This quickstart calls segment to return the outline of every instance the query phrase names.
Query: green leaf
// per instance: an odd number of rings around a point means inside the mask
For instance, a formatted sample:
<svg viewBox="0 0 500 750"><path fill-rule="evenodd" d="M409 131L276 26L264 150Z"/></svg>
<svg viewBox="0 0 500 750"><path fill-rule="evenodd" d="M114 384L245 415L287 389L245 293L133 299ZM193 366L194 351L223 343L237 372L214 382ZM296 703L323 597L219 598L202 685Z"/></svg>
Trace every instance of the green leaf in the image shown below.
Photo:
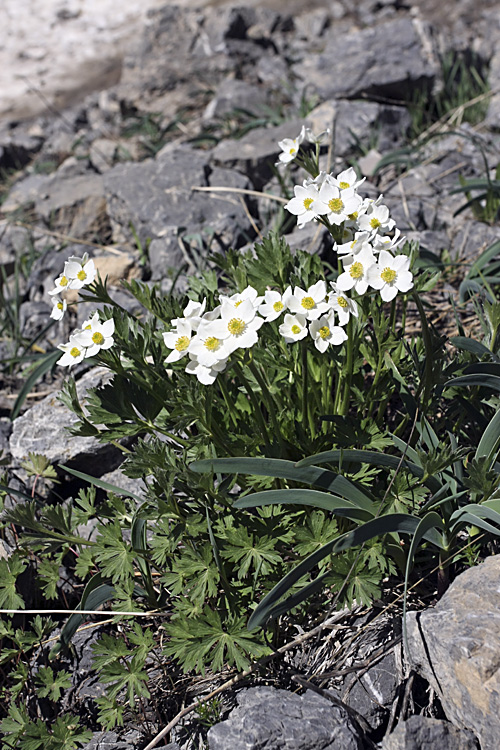
<svg viewBox="0 0 500 750"><path fill-rule="evenodd" d="M234 508L251 508L260 506L280 504L296 504L316 507L331 511L337 515L357 520L367 520L374 515L350 503L343 498L314 490L300 489L292 490L270 490L256 493L242 497L234 502Z"/></svg>
<svg viewBox="0 0 500 750"><path fill-rule="evenodd" d="M210 472L221 473L239 473L280 478L321 487L326 490L335 492L368 511L373 510L373 502L366 494L346 478L340 475L316 466L298 468L294 462L279 459L259 458L224 458L222 459L208 459L192 462L188 467L193 471L200 473Z"/></svg>
<svg viewBox="0 0 500 750"><path fill-rule="evenodd" d="M106 602L114 597L115 592L113 587L103 582L102 576L97 573L87 584L83 592L82 597L77 609L86 610L96 610ZM57 653L61 647L66 647L79 627L86 618L78 614L72 614L61 630L60 639L59 643L53 648L52 653Z"/></svg>
<svg viewBox="0 0 500 750"><path fill-rule="evenodd" d="M17 593L16 586L17 578L25 569L27 565L27 561L21 560L18 556L14 555L8 559L0 558L0 609L18 610L25 608L25 604L21 595Z"/></svg>
<svg viewBox="0 0 500 750"><path fill-rule="evenodd" d="M20 390L11 412L11 421L15 420L19 414L23 404L27 396L30 392L37 381L44 376L47 372L53 368L57 361L61 356L61 350L57 349L50 352L42 358L40 363L32 372L25 381Z"/></svg>
<svg viewBox="0 0 500 750"><path fill-rule="evenodd" d="M444 385L445 388L452 387L479 386L490 388L496 391L500 392L500 376L484 374L482 375L474 374L470 374L457 377L447 381Z"/></svg>
<svg viewBox="0 0 500 750"><path fill-rule="evenodd" d="M455 347L464 351L468 351L474 354L480 358L488 356L496 362L500 361L496 355L483 344L469 337L458 336L456 337L450 337L450 343Z"/></svg>
<svg viewBox="0 0 500 750"><path fill-rule="evenodd" d="M497 412L490 421L486 429L483 433L475 453L475 459L483 457L488 457L488 463L490 466L494 463L495 459L494 455L498 450L500 443L500 411Z"/></svg>
<svg viewBox="0 0 500 750"><path fill-rule="evenodd" d="M35 677L35 682L37 686L37 693L40 698L48 698L56 703L59 700L63 691L71 687L71 680L70 673L63 669L55 675L51 667L40 667Z"/></svg>
<svg viewBox="0 0 500 750"><path fill-rule="evenodd" d="M144 499L127 490L123 489L115 485L82 472L77 471L64 465L60 464L60 468L72 475L76 477L84 480L95 486L118 495L123 496L131 497L141 504Z"/></svg>

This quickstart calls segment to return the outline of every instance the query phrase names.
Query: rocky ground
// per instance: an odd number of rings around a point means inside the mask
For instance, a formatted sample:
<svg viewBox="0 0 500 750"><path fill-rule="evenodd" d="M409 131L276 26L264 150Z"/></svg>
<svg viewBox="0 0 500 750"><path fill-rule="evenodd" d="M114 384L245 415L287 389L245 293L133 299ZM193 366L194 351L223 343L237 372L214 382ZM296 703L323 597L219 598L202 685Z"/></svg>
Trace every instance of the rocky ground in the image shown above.
<svg viewBox="0 0 500 750"><path fill-rule="evenodd" d="M304 121L317 132L329 126L334 132L333 149L322 157L333 171L353 162L367 176L366 193L375 197L382 191L399 228L411 239L419 239L427 262L438 265L443 256L460 264L469 263L498 238L498 226L481 220L480 206L457 213L467 199L454 192L461 178L493 176L500 161L500 13L495 3L407 4L398 0L352 4L336 1L293 14L272 7L156 8L124 59L118 80L63 109L20 122L4 121L0 135L0 165L3 175L0 233L0 283L5 297L17 296L16 323L0 337L0 358L6 361L28 344L31 352L45 351L63 341L89 311L82 304L64 321L45 331L51 307L48 293L65 257L88 250L123 306L132 304L119 282L139 276L169 290L174 272L197 273L209 249L241 248L284 220L277 203L262 196L234 192L241 189L280 194L273 168L281 138L297 135ZM209 749L293 747L302 750L380 747L386 750L417 750L430 747L497 750L499 727L498 557L493 557L460 577L436 606L408 619L409 652L403 656L399 613L360 610L337 618L314 646L297 646L289 663L308 665L307 674L322 675L321 688L297 674L296 687L307 688L302 695L283 689L276 677L272 686L248 685L227 701L238 705L208 732ZM0 445L14 474L29 451L45 454L53 464L63 463L113 481L120 469L117 455L90 438L69 438L63 428L71 422L67 410L54 398L63 376L56 368L32 384L15 420L10 419L28 371L4 368L0 385ZM415 108L429 118L443 99L442 59L448 53L488 77L490 92L479 96L480 124L468 124L464 105L456 107L417 139L409 141ZM83 635L72 666L84 706L102 689L93 679ZM97 733L87 749L142 747L139 726L119 732ZM438 286L432 297L434 319L450 326L450 293L458 302L458 283ZM287 225L289 244L321 252L327 239L316 228L299 230ZM190 725L180 723L167 738L187 747ZM102 378L102 371L92 371L79 378L80 391ZM458 312L465 327L474 323L466 306ZM386 157L384 168L374 171L381 157Z"/></svg>

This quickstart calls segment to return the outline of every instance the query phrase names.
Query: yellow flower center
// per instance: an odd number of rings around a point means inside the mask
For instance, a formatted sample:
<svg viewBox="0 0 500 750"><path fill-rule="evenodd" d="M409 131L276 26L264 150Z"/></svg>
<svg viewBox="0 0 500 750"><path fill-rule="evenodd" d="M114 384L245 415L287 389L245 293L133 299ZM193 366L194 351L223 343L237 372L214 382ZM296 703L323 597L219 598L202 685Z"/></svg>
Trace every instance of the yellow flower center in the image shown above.
<svg viewBox="0 0 500 750"><path fill-rule="evenodd" d="M103 334L99 332L95 332L92 336L92 340L94 344L101 345L103 344L105 339L104 338Z"/></svg>
<svg viewBox="0 0 500 750"><path fill-rule="evenodd" d="M391 283L395 280L397 276L397 272L394 270L388 267L387 267L380 273L382 280L386 283Z"/></svg>
<svg viewBox="0 0 500 750"><path fill-rule="evenodd" d="M207 338L204 342L204 346L210 351L214 352L215 351L219 348L220 344L220 340L217 338L213 336Z"/></svg>
<svg viewBox="0 0 500 750"><path fill-rule="evenodd" d="M338 301L339 306L345 309L346 308L348 307L348 302L346 298L341 296L339 296L337 301Z"/></svg>
<svg viewBox="0 0 500 750"><path fill-rule="evenodd" d="M237 307L242 304L243 300L241 299L237 301L234 304L235 307Z"/></svg>
<svg viewBox="0 0 500 750"><path fill-rule="evenodd" d="M378 229L381 225L380 219L373 217L370 222L370 226L374 229Z"/></svg>
<svg viewBox="0 0 500 750"><path fill-rule="evenodd" d="M347 189L350 187L349 183L343 181L339 183L339 188L342 190Z"/></svg>
<svg viewBox="0 0 500 750"><path fill-rule="evenodd" d="M87 277L87 275L83 268L77 273L77 278L81 281L85 281Z"/></svg>
<svg viewBox="0 0 500 750"><path fill-rule="evenodd" d="M313 298L309 296L310 297L305 297L301 300L301 304L306 310L310 310L314 308L315 307L315 303Z"/></svg>
<svg viewBox="0 0 500 750"><path fill-rule="evenodd" d="M318 332L320 337L323 339L327 339L330 335L330 331L329 327L325 325L326 326L321 327Z"/></svg>
<svg viewBox="0 0 500 750"><path fill-rule="evenodd" d="M190 341L189 337L187 336L180 336L176 341L175 345L175 349L179 352L183 352L184 351L188 348Z"/></svg>
<svg viewBox="0 0 500 750"><path fill-rule="evenodd" d="M328 202L328 206L331 211L335 213L339 213L343 210L344 206L343 201L339 198L334 198L336 199L332 199Z"/></svg>
<svg viewBox="0 0 500 750"><path fill-rule="evenodd" d="M297 335L301 332L301 328L297 324L293 324L291 328L291 332L296 335Z"/></svg>
<svg viewBox="0 0 500 750"><path fill-rule="evenodd" d="M294 155L298 152L297 151L296 149L292 147L289 151L290 155Z"/></svg>
<svg viewBox="0 0 500 750"><path fill-rule="evenodd" d="M60 286L66 286L69 282L68 278L67 277L63 275L60 279Z"/></svg>
<svg viewBox="0 0 500 750"><path fill-rule="evenodd" d="M70 355L75 358L79 356L81 352L80 351L77 347L73 347L70 351Z"/></svg>
<svg viewBox="0 0 500 750"><path fill-rule="evenodd" d="M314 202L312 198L306 198L305 200L304 198L303 204L306 210L309 210L313 202Z"/></svg>
<svg viewBox="0 0 500 750"><path fill-rule="evenodd" d="M243 333L246 324L242 319L234 318L229 321L228 326L229 332L233 335L238 335Z"/></svg>
<svg viewBox="0 0 500 750"><path fill-rule="evenodd" d="M357 279L361 278L363 275L363 267L362 263L358 262L354 262L350 267L349 271L352 278Z"/></svg>
<svg viewBox="0 0 500 750"><path fill-rule="evenodd" d="M59 310L63 310L63 306L64 307L62 302L58 302L60 303L57 303L57 307Z"/></svg>
<svg viewBox="0 0 500 750"><path fill-rule="evenodd" d="M358 212L356 211L348 215L348 218L353 221L355 221L358 217Z"/></svg>
<svg viewBox="0 0 500 750"><path fill-rule="evenodd" d="M273 305L273 307L274 311L279 312L283 311L284 305L281 301L276 301Z"/></svg>

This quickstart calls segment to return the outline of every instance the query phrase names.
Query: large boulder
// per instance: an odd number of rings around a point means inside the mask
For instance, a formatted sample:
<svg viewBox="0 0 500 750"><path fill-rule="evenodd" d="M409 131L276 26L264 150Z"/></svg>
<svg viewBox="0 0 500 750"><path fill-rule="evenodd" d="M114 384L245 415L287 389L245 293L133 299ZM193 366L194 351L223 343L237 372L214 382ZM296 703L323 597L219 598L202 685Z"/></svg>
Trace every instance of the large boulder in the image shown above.
<svg viewBox="0 0 500 750"><path fill-rule="evenodd" d="M426 678L438 695L448 718L459 727L470 729L479 737L482 750L498 750L500 731L500 630L499 623L500 601L500 554L489 558L483 563L468 570L457 578L436 606L419 613L410 613L407 619L408 641L408 660Z"/></svg>

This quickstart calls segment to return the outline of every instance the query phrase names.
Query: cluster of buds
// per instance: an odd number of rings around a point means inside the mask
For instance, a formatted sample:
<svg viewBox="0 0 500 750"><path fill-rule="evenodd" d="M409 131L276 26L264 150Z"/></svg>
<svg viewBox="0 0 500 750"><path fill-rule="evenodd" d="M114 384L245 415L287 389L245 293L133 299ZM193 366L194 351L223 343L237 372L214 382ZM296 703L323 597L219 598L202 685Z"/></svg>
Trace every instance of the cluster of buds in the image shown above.
<svg viewBox="0 0 500 750"><path fill-rule="evenodd" d="M59 295L71 289L76 290L80 289L93 282L96 276L96 271L93 260L89 258L88 254L84 253L83 257L71 256L65 263L63 272L55 279L55 288L48 293L52 298L53 308L50 315L51 318L58 321L62 319L67 309L67 301Z"/></svg>

